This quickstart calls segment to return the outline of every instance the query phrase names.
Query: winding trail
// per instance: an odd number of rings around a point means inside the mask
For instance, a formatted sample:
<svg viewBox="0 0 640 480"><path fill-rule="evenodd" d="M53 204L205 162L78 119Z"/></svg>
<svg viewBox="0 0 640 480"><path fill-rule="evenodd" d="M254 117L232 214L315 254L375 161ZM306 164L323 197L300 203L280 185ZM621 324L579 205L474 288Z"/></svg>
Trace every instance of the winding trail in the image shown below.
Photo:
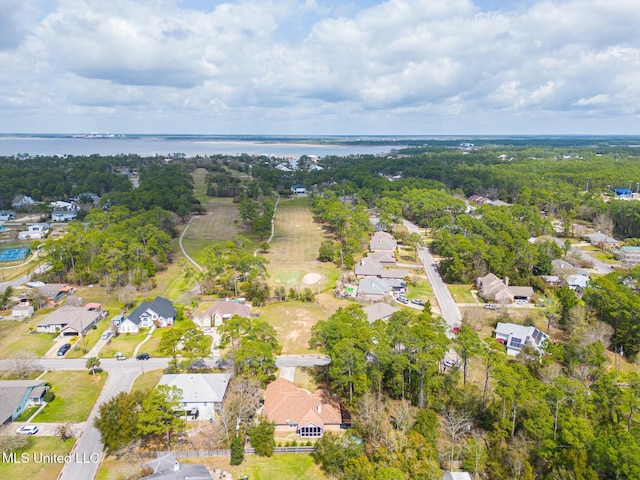
<svg viewBox="0 0 640 480"><path fill-rule="evenodd" d="M182 253L185 258L192 264L201 272L205 271L203 267L198 264L193 258L189 256L185 249L183 245L183 238L195 216L191 216L189 221L179 237L179 245Z"/></svg>

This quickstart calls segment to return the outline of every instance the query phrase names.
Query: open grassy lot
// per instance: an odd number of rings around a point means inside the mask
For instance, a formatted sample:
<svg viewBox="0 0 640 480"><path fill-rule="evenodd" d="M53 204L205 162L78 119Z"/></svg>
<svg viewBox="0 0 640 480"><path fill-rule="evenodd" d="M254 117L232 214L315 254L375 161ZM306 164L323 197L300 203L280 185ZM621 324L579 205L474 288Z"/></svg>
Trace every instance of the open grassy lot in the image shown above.
<svg viewBox="0 0 640 480"><path fill-rule="evenodd" d="M414 278L418 279L414 284L410 284L407 289L407 294L405 295L408 299L412 299L417 298L425 301L428 300L430 301L432 305L437 305L437 303L430 284L426 276L419 276Z"/></svg>
<svg viewBox="0 0 640 480"><path fill-rule="evenodd" d="M67 455L75 443L75 439L69 439L63 443L58 437L47 437L33 436L27 438L27 447L16 452L18 459L23 452L28 454L28 462L22 463L0 462L0 478L5 479L24 479L55 480L58 476L63 466L63 463L47 463L42 461L38 462L38 454L46 455L50 454L61 455Z"/></svg>
<svg viewBox="0 0 640 480"><path fill-rule="evenodd" d="M107 372L102 372L91 376L88 371L50 371L41 378L50 383L56 398L50 403L33 419L38 422L81 422L86 420L107 378Z"/></svg>
<svg viewBox="0 0 640 480"><path fill-rule="evenodd" d="M10 358L27 352L40 356L44 355L53 345L53 339L51 335L31 333L31 328L35 329L35 325L44 317L39 315L30 319L23 321L0 321L0 358Z"/></svg>
<svg viewBox="0 0 640 480"><path fill-rule="evenodd" d="M448 288L453 298L456 303L476 303L476 300L472 294L470 290L474 287L472 285L458 284L447 284L447 288Z"/></svg>
<svg viewBox="0 0 640 480"><path fill-rule="evenodd" d="M131 389L131 392L138 390L142 391L147 392L151 391L158 383L163 374L162 368L157 370L145 371L144 373L138 376L135 380Z"/></svg>
<svg viewBox="0 0 640 480"><path fill-rule="evenodd" d="M577 248L581 249L580 250L585 252L592 257L604 263L609 264L614 264L618 263L618 262L614 255L608 252L603 251L600 249L592 245L584 245Z"/></svg>
<svg viewBox="0 0 640 480"><path fill-rule="evenodd" d="M264 255L269 262L268 270L272 287L284 286L286 288L303 288L307 287L321 291L334 288L338 274L338 270L333 263L324 263L317 260L320 244L324 239L322 227L313 220L311 211L305 199L285 199L280 201L276 215L275 234L271 244L270 252ZM302 280L308 273L318 273L323 277L318 285L305 285Z"/></svg>
<svg viewBox="0 0 640 480"><path fill-rule="evenodd" d="M252 455L245 456L244 462L238 466L230 466L230 457L215 457L204 459L203 463L211 469L223 469L231 473L234 479L240 479L246 474L250 480L325 480L328 478L314 462L311 455L301 454L279 454L269 458Z"/></svg>
<svg viewBox="0 0 640 480"><path fill-rule="evenodd" d="M336 310L334 308L314 303L295 302L291 302L275 303L262 308L260 314L260 318L266 321L275 328L278 334L278 339L283 349L282 354L302 354L311 352L308 346L312 326L320 320L326 319ZM348 305L345 301L344 305Z"/></svg>
<svg viewBox="0 0 640 480"><path fill-rule="evenodd" d="M121 334L116 337L106 346L101 350L100 355L101 358L112 358L116 352L121 352L126 356L131 357L136 346L147 337L148 332L146 330L137 334ZM148 342L144 344L146 348Z"/></svg>

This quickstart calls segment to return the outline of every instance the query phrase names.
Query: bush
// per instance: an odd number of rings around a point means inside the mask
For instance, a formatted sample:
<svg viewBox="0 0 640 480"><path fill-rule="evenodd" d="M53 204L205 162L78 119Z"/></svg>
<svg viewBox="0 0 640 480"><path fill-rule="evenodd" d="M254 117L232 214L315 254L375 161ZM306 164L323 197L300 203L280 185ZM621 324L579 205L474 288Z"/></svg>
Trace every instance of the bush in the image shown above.
<svg viewBox="0 0 640 480"><path fill-rule="evenodd" d="M263 421L249 429L248 435L252 446L255 450L256 455L268 457L273 456L275 445L274 435L275 431L275 426L272 422Z"/></svg>
<svg viewBox="0 0 640 480"><path fill-rule="evenodd" d="M53 401L55 399L55 395L51 390L47 390L47 392L43 395L42 400L48 403Z"/></svg>
<svg viewBox="0 0 640 480"><path fill-rule="evenodd" d="M231 454L230 465L235 466L240 465L244 459L244 440L242 435L237 435L233 440L231 446Z"/></svg>

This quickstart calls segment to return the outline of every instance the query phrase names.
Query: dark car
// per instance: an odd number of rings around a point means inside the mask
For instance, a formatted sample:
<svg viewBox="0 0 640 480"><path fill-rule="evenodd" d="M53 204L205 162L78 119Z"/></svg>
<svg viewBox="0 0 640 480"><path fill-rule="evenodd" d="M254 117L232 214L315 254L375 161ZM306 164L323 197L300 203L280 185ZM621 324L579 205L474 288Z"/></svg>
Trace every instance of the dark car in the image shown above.
<svg viewBox="0 0 640 480"><path fill-rule="evenodd" d="M67 343L61 346L57 352L57 356L63 356L71 349L71 345Z"/></svg>
<svg viewBox="0 0 640 480"><path fill-rule="evenodd" d="M147 353L141 353L136 356L136 360L148 360L150 357L151 356Z"/></svg>
<svg viewBox="0 0 640 480"><path fill-rule="evenodd" d="M200 370L209 368L207 364L204 361L200 359L201 360L194 360L190 365L190 369L196 370Z"/></svg>

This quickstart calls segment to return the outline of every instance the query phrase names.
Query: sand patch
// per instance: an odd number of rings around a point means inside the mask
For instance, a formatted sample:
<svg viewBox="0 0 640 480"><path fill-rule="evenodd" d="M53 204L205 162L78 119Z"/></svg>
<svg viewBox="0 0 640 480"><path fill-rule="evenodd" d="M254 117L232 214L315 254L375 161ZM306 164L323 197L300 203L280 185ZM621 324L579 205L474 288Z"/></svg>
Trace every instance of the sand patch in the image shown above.
<svg viewBox="0 0 640 480"><path fill-rule="evenodd" d="M303 283L306 285L315 285L321 282L322 277L323 276L317 273L308 273L310 274L306 274L303 278Z"/></svg>

